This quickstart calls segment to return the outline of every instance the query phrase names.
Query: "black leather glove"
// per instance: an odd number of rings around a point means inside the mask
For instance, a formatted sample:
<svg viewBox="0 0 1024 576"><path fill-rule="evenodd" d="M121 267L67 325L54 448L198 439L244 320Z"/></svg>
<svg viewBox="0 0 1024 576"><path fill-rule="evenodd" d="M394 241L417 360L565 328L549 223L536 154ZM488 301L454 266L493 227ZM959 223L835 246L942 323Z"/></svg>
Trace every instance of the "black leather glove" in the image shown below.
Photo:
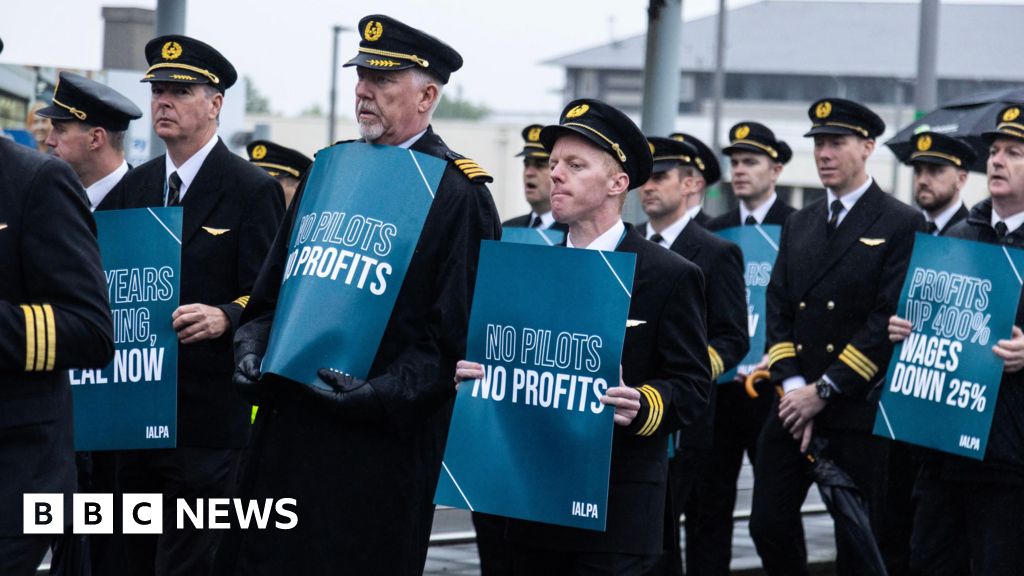
<svg viewBox="0 0 1024 576"><path fill-rule="evenodd" d="M261 376L260 366L263 358L254 353L246 353L240 359L233 374L232 381L239 394L249 403L257 405L263 400L265 385L260 382Z"/></svg>
<svg viewBox="0 0 1024 576"><path fill-rule="evenodd" d="M335 370L321 367L318 371L318 378L332 389L326 390L311 386L302 386L303 391L306 395L315 399L337 414L351 421L367 422L383 419L383 407L378 400L372 387L365 381Z"/></svg>

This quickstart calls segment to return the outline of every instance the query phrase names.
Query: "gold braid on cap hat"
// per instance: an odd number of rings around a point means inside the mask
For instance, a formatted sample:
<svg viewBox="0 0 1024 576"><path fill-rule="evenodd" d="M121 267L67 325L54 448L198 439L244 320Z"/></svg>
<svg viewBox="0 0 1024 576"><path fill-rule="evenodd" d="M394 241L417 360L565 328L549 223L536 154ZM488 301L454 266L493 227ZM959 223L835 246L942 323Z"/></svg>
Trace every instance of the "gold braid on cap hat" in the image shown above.
<svg viewBox="0 0 1024 576"><path fill-rule="evenodd" d="M173 68L182 69L192 71L207 77L213 84L219 84L220 80L218 76L208 70L185 64L169 62L165 62L152 65L147 71L147 78L152 76L148 74L156 69Z"/></svg>
<svg viewBox="0 0 1024 576"><path fill-rule="evenodd" d="M81 121L85 121L87 117L86 112L67 105L59 101L55 98L52 98L52 102L57 105L69 111L73 115Z"/></svg>
<svg viewBox="0 0 1024 576"><path fill-rule="evenodd" d="M415 55L394 52L364 47L359 47L358 50L360 52L387 57L392 58L399 58L409 60L425 68L429 67L429 61L422 59Z"/></svg>

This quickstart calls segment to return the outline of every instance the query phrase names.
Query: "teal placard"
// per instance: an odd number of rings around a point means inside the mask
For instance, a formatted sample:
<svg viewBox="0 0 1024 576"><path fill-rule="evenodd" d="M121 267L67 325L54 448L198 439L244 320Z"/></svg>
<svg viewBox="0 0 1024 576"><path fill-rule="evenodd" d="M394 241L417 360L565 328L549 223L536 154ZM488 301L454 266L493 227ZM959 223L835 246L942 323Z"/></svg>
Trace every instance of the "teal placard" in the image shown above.
<svg viewBox="0 0 1024 576"><path fill-rule="evenodd" d="M565 240L565 232L558 230L533 228L513 227L503 227L501 241L506 242L537 245L556 246L563 244Z"/></svg>
<svg viewBox="0 0 1024 576"><path fill-rule="evenodd" d="M408 149L354 142L330 147L317 153L295 217L273 328L262 369L308 385L326 387L317 377L318 368L331 368L363 379L367 377L447 162Z"/></svg>
<svg viewBox="0 0 1024 576"><path fill-rule="evenodd" d="M71 370L76 450L110 450L172 448L176 446L178 340L170 319L179 302L182 207L95 212L101 255L107 280L114 329L115 359L103 370Z"/></svg>
<svg viewBox="0 0 1024 576"><path fill-rule="evenodd" d="M984 457L1003 370L1003 362L991 350L998 340L1010 338L1021 291L1024 254L1003 246L929 235L918 233L899 303L898 315L913 322L912 335L894 348L874 424L874 434L980 460Z"/></svg>
<svg viewBox="0 0 1024 576"><path fill-rule="evenodd" d="M736 367L719 376L718 383L732 382L738 373L745 375L752 373L755 366L760 363L765 353L766 333L766 295L775 261L778 254L781 231L781 225L752 225L729 228L719 231L718 235L738 245L743 253L747 303L748 331L750 342L749 352Z"/></svg>
<svg viewBox="0 0 1024 576"><path fill-rule="evenodd" d="M629 309L636 259L634 254L483 241L467 340L467 358L485 365L486 378L462 383L458 393L435 503L516 518L604 531L606 520L614 410L598 402L607 388L619 385L621 355Z"/></svg>

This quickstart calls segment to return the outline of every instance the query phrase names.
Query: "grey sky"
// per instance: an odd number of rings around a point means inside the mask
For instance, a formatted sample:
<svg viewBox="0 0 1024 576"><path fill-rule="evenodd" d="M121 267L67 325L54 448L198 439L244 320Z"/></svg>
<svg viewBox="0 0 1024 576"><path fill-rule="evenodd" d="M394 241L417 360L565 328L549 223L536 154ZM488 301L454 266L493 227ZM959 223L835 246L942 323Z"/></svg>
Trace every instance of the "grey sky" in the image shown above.
<svg viewBox="0 0 1024 576"><path fill-rule="evenodd" d="M372 13L385 13L440 37L458 50L465 59L465 67L453 76L448 90L501 111L559 113L563 75L559 68L539 65L544 60L609 41L611 30L619 38L645 31L647 0L518 0L510 3L493 0L377 0L371 3L322 0L191 0L188 4L186 33L213 45L232 61L241 75L251 76L259 90L270 98L272 109L291 115L317 102L326 109L330 69L331 26L338 24L354 28L360 17ZM101 67L103 28L101 6L155 7L155 0L52 0L43 4L21 0L2 0L0 31L5 47L0 62L92 69ZM355 73L346 68L339 72L339 111L350 117ZM687 17L716 12L717 0L684 0ZM353 31L342 34L340 58L343 62L353 54L358 38ZM729 6L751 1L739 0Z"/></svg>

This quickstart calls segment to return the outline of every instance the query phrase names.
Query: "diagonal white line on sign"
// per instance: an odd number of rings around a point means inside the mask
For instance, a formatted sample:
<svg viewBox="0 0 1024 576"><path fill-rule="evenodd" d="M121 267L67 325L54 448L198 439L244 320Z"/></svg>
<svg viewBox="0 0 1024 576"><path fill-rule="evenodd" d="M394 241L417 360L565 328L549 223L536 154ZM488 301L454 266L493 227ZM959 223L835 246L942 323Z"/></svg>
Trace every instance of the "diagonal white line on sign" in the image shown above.
<svg viewBox="0 0 1024 576"><path fill-rule="evenodd" d="M604 261L607 266L613 275L625 292L627 296L631 298L631 294L629 289L625 286L623 282L610 263L604 255L602 251L598 250L597 252Z"/></svg>
<svg viewBox="0 0 1024 576"><path fill-rule="evenodd" d="M879 408L889 432L891 439L895 441L895 436L883 404L880 400L879 402Z"/></svg>
<svg viewBox="0 0 1024 576"><path fill-rule="evenodd" d="M171 236L180 246L181 241L159 217L155 214L151 208L147 208L147 210L157 221Z"/></svg>
<svg viewBox="0 0 1024 576"><path fill-rule="evenodd" d="M1015 274L1017 279L1020 284L1024 285L1024 281L1021 276L1011 257L1008 252L1007 248L1004 245L1002 248L1005 255L1012 269Z"/></svg>
<svg viewBox="0 0 1024 576"><path fill-rule="evenodd" d="M543 230L536 228L532 229L538 234L539 234L544 241L550 246L555 246L544 232Z"/></svg>
<svg viewBox="0 0 1024 576"><path fill-rule="evenodd" d="M418 162L415 157L412 150L407 150L409 153L428 191L432 198L434 198L434 192L426 178L424 173Z"/></svg>
<svg viewBox="0 0 1024 576"><path fill-rule="evenodd" d="M470 511L474 511L474 509L470 503L456 480L452 474L444 461L442 461L442 465L444 469L450 478L465 502Z"/></svg>
<svg viewBox="0 0 1024 576"><path fill-rule="evenodd" d="M762 229L760 224L755 226L756 230L757 230L777 253L779 251L779 247L767 233Z"/></svg>

